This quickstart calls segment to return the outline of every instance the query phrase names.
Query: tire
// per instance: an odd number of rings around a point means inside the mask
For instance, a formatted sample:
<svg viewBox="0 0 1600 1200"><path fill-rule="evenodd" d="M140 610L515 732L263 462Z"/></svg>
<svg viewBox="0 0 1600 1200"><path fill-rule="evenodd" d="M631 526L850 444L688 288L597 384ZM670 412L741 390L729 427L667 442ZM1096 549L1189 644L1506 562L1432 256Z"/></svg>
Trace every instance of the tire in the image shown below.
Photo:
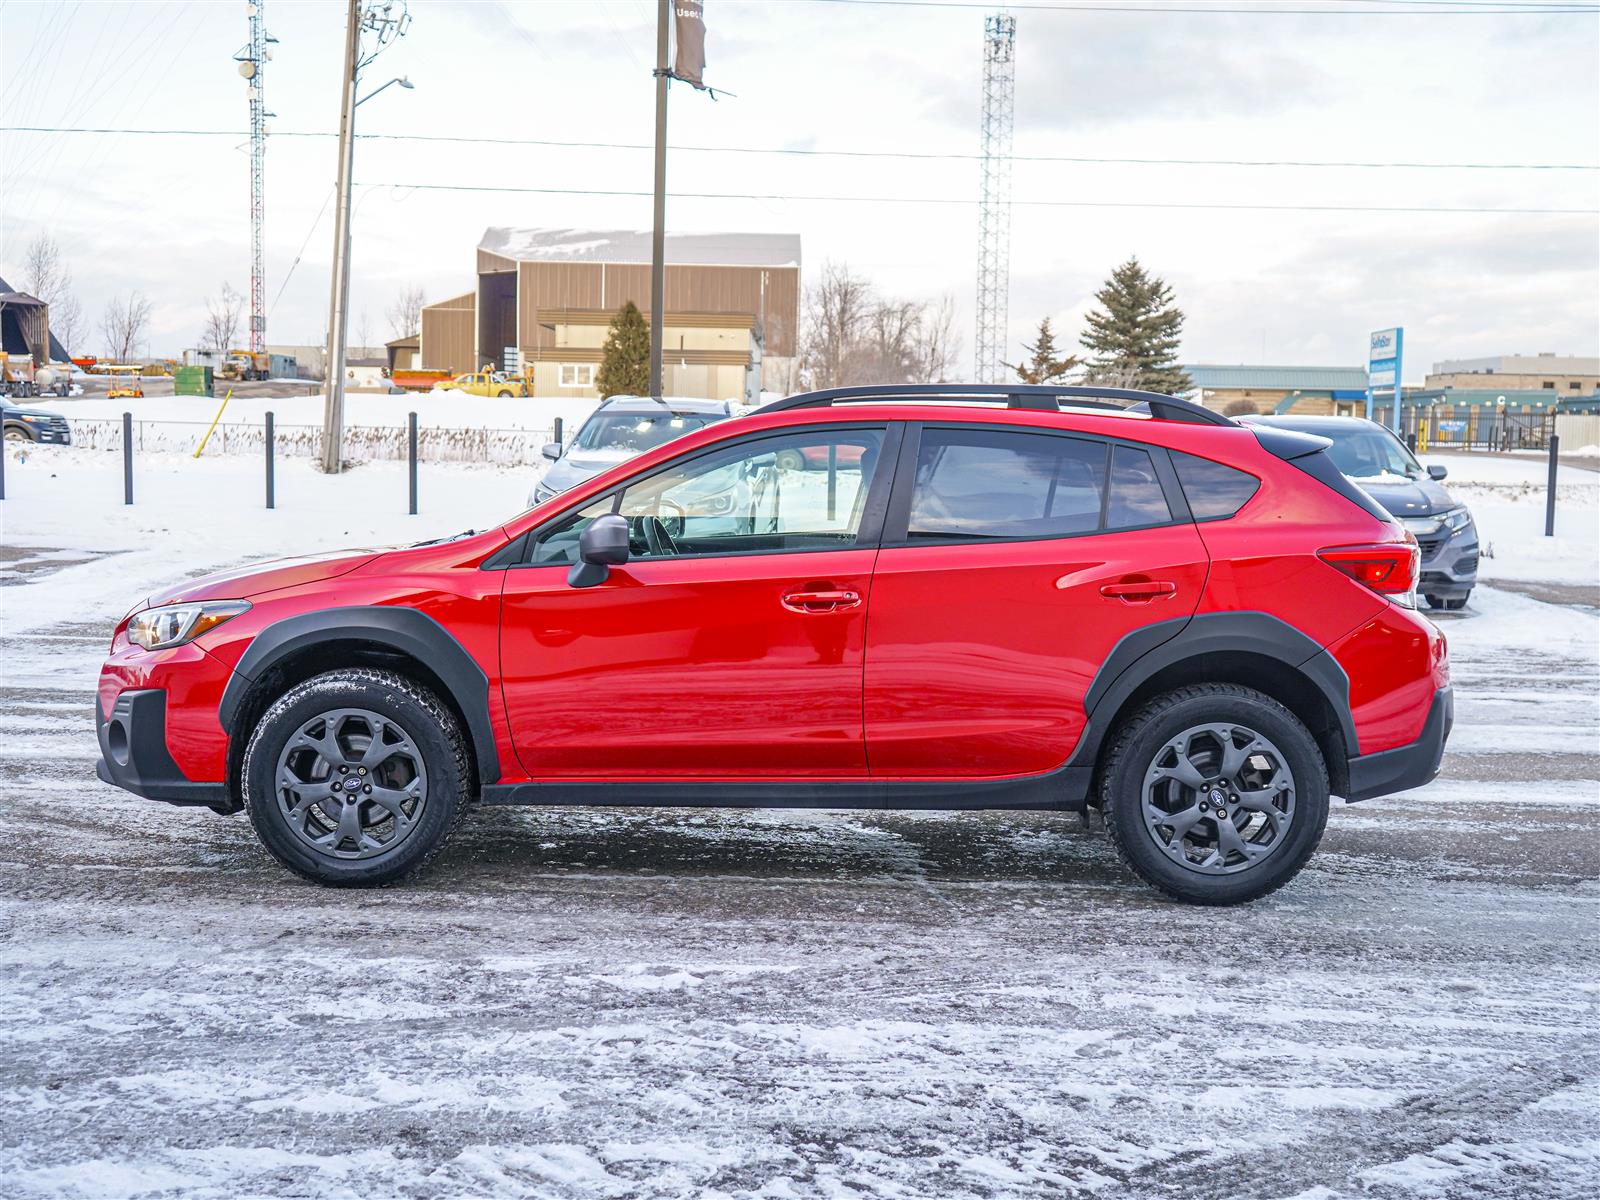
<svg viewBox="0 0 1600 1200"><path fill-rule="evenodd" d="M1329 801L1327 768L1314 737L1288 709L1264 694L1231 683L1185 687L1152 699L1118 728L1100 774L1099 791L1105 822L1117 850L1135 873L1170 898L1198 905L1231 905L1262 897L1292 880L1317 847L1326 823ZM1212 813L1219 790L1208 764L1221 767L1225 733L1243 764L1220 793L1235 834L1223 850L1224 832L1216 816L1196 816L1201 803ZM1190 778L1207 780L1199 789L1185 785L1176 777L1183 772L1172 744L1187 738ZM1158 815L1175 815L1179 821L1162 824ZM1235 804L1241 794L1251 798L1247 804Z"/></svg>
<svg viewBox="0 0 1600 1200"><path fill-rule="evenodd" d="M332 886L374 886L394 882L422 868L440 852L472 807L472 774L468 744L452 711L430 690L395 672L351 667L326 673L291 687L268 708L251 735L242 761L241 778L245 809L261 843L280 863L309 880ZM372 745L375 725L388 753L383 756L361 754ZM344 800L350 782L364 789L352 806ZM300 780L298 788L281 785L288 778ZM330 754L342 760L330 767Z"/></svg>
<svg viewBox="0 0 1600 1200"><path fill-rule="evenodd" d="M1458 611L1464 609L1471 594L1469 589L1469 592L1460 597L1447 600L1443 606L1450 611Z"/></svg>
<svg viewBox="0 0 1600 1200"><path fill-rule="evenodd" d="M806 460L802 452L794 449L781 451L776 457L775 464L780 471L801 471L806 469Z"/></svg>
<svg viewBox="0 0 1600 1200"><path fill-rule="evenodd" d="M12 442L32 442L36 440L35 436L23 427L14 425L4 428L4 440Z"/></svg>
<svg viewBox="0 0 1600 1200"><path fill-rule="evenodd" d="M1424 598L1430 608L1442 610L1448 608L1448 603L1444 597L1432 594L1426 594Z"/></svg>
<svg viewBox="0 0 1600 1200"><path fill-rule="evenodd" d="M497 393L497 398L512 398L514 394L511 390L502 390Z"/></svg>

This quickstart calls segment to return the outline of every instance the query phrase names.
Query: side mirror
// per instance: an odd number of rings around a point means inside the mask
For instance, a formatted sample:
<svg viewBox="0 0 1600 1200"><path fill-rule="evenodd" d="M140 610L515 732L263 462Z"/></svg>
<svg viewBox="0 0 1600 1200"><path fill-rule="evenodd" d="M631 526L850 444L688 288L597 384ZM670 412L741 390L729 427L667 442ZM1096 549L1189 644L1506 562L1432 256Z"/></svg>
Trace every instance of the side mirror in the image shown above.
<svg viewBox="0 0 1600 1200"><path fill-rule="evenodd" d="M569 571L568 582L571 587L594 587L608 578L610 566L625 564L630 557L629 540L629 525L627 519L615 513L605 513L593 519L579 537L579 560Z"/></svg>
<svg viewBox="0 0 1600 1200"><path fill-rule="evenodd" d="M542 448L542 453L545 458L554 461L560 458L563 447L561 442L557 441L552 441L544 444Z"/></svg>
<svg viewBox="0 0 1600 1200"><path fill-rule="evenodd" d="M1430 479L1437 481L1443 480L1447 476L1448 471L1446 466L1438 464L1428 464L1427 471Z"/></svg>

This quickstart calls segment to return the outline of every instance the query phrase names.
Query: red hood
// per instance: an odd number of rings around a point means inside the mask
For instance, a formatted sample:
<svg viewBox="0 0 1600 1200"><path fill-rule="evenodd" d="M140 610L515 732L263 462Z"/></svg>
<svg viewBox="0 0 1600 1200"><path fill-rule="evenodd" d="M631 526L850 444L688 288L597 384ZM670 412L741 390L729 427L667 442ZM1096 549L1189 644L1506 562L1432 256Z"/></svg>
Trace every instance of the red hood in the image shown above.
<svg viewBox="0 0 1600 1200"><path fill-rule="evenodd" d="M274 591L344 575L371 561L382 552L377 550L345 551L316 555L279 559L209 574L182 583L150 597L148 604L152 607L170 603L216 599L244 599Z"/></svg>

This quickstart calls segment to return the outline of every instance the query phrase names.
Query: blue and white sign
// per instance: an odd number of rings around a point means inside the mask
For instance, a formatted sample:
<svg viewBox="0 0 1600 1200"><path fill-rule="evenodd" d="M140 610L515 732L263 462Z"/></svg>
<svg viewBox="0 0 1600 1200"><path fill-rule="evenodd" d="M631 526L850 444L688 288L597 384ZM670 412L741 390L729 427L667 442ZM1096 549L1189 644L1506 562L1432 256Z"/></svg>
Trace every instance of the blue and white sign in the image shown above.
<svg viewBox="0 0 1600 1200"><path fill-rule="evenodd" d="M1369 340L1367 403L1367 417L1371 420L1373 405L1373 392L1380 389L1393 390L1396 402L1392 405L1391 424L1397 431L1400 427L1400 402L1403 352L1403 328L1397 327L1371 332Z"/></svg>
<svg viewBox="0 0 1600 1200"><path fill-rule="evenodd" d="M1397 379L1402 330L1397 328L1373 332L1370 336L1368 371L1369 387L1394 387Z"/></svg>

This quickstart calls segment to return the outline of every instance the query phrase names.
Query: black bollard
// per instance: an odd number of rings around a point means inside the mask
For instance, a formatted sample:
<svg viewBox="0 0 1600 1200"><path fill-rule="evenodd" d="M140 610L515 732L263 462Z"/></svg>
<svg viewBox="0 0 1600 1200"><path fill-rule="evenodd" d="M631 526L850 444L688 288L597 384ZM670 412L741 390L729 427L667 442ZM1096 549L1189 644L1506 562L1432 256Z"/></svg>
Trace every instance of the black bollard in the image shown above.
<svg viewBox="0 0 1600 1200"><path fill-rule="evenodd" d="M132 505L134 501L133 470L133 420L131 412L124 412L123 417L123 449L125 494L124 505Z"/></svg>
<svg viewBox="0 0 1600 1200"><path fill-rule="evenodd" d="M409 486L409 515L418 514L418 415L414 411L409 413L408 422Z"/></svg>
<svg viewBox="0 0 1600 1200"><path fill-rule="evenodd" d="M275 439L274 414L270 411L265 414L264 442L265 446L265 507L270 510L275 508Z"/></svg>

